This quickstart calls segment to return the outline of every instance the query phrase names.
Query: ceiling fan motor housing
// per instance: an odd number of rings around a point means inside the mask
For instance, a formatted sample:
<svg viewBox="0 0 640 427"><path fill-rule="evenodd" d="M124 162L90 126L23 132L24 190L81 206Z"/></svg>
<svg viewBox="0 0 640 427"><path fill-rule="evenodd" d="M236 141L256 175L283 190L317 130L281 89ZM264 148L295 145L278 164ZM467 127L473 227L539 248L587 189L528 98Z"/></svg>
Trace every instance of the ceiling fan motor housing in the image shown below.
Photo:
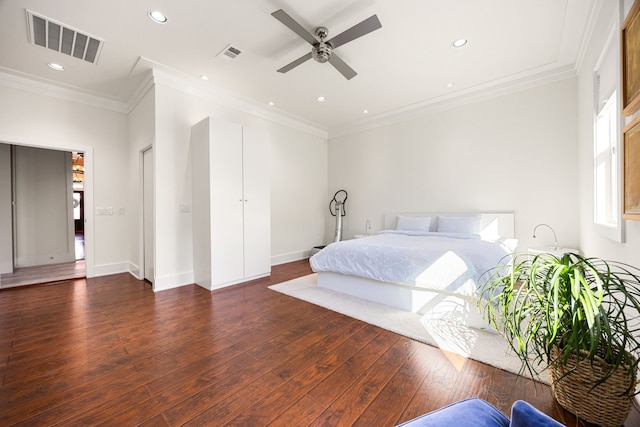
<svg viewBox="0 0 640 427"><path fill-rule="evenodd" d="M331 46L327 43L321 42L313 46L312 51L313 55L313 59L321 63L325 63L330 59L332 50Z"/></svg>
<svg viewBox="0 0 640 427"><path fill-rule="evenodd" d="M314 45L312 49L312 55L314 60L320 63L325 63L330 59L332 48L328 43L324 42L329 33L327 27L318 27L315 31L316 36L320 39L320 43Z"/></svg>

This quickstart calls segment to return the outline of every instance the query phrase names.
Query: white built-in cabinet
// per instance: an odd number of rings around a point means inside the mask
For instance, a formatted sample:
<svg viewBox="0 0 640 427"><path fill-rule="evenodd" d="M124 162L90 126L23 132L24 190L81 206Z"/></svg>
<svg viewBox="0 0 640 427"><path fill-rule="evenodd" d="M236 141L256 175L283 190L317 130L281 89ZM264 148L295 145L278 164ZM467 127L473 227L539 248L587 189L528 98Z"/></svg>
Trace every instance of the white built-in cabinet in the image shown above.
<svg viewBox="0 0 640 427"><path fill-rule="evenodd" d="M270 207L269 148L268 139L261 131L235 123L209 117L193 126L191 136L192 178L192 202L194 279L195 283L207 289L214 289L269 275L271 266L270 231Z"/></svg>

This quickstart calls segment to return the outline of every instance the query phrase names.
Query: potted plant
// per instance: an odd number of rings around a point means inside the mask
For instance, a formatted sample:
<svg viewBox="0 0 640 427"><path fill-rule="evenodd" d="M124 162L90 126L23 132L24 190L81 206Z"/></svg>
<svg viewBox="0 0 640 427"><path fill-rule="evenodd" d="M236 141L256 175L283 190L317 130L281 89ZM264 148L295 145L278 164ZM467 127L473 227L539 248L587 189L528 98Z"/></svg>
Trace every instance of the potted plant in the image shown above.
<svg viewBox="0 0 640 427"><path fill-rule="evenodd" d="M498 267L488 272L488 279L482 288L479 307L484 318L503 335L522 363L521 373L527 372L535 379L544 371L548 370L553 394L560 405L584 420L605 426L621 426L631 410L631 399L636 393L636 381L640 349L640 269L624 264L586 257L573 253L567 253L559 257L549 254L530 255L526 254L515 255L510 268Z"/></svg>

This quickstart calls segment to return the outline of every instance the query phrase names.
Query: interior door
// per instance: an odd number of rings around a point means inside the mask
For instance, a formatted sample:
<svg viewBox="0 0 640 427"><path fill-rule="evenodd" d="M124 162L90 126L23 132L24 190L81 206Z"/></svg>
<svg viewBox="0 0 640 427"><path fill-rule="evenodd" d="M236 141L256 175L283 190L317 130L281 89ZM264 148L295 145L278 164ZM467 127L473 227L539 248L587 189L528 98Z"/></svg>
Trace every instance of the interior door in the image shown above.
<svg viewBox="0 0 640 427"><path fill-rule="evenodd" d="M153 160L153 155L152 148L147 148L143 153L143 247L144 258L143 263L144 265L143 278L154 284L155 270L155 259L154 228L154 189Z"/></svg>

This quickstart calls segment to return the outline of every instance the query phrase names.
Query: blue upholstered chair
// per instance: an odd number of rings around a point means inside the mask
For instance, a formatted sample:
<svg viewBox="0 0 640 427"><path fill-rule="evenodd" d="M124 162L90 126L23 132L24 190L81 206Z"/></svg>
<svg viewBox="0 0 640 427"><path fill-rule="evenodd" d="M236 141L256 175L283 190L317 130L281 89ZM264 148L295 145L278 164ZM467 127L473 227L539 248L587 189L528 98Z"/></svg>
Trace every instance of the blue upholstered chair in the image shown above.
<svg viewBox="0 0 640 427"><path fill-rule="evenodd" d="M516 401L511 408L511 420L489 403L479 398L470 398L446 406L401 424L397 427L507 427L564 427L560 423L554 420L531 405L523 401Z"/></svg>

